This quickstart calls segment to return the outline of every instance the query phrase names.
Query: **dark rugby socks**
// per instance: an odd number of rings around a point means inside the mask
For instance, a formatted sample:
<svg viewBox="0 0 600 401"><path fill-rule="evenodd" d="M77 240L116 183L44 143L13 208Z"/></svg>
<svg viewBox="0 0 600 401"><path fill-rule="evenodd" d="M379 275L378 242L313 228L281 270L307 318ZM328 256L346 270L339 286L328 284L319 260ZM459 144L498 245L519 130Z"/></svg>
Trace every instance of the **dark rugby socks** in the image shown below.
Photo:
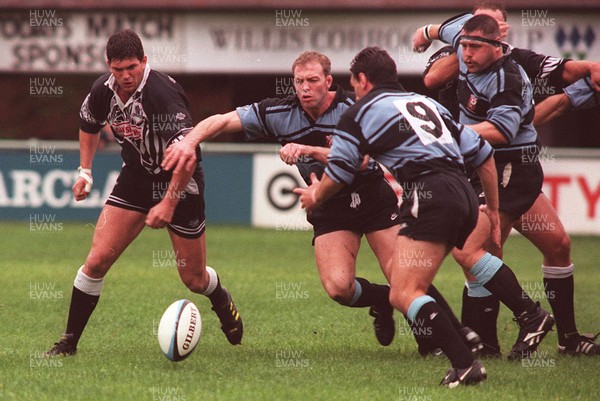
<svg viewBox="0 0 600 401"><path fill-rule="evenodd" d="M218 305L222 304L226 302L227 296L225 292L222 288L218 275L214 269L210 266L206 266L206 270L209 276L209 282L207 288L201 294L208 297L212 305Z"/></svg>
<svg viewBox="0 0 600 401"><path fill-rule="evenodd" d="M351 307L365 307L374 305L381 308L391 308L389 301L389 286L372 283L365 279L360 277L355 277L355 293L353 298L347 305Z"/></svg>
<svg viewBox="0 0 600 401"><path fill-rule="evenodd" d="M453 368L463 369L469 367L474 361L473 356L444 312L436 303L432 297L426 295L415 298L407 310L407 316L413 323L431 334L433 344L441 349L451 362Z"/></svg>
<svg viewBox="0 0 600 401"><path fill-rule="evenodd" d="M69 311L66 332L68 334L73 334L73 341L72 345L76 347L85 327L99 300L103 282L103 278L99 279L95 279L88 276L83 273L83 265L79 270L75 279Z"/></svg>
<svg viewBox="0 0 600 401"><path fill-rule="evenodd" d="M555 318L559 342L560 345L565 346L568 344L567 338L577 334L574 309L574 284L573 277L574 265L564 267L558 267L542 266L546 296L551 307Z"/></svg>
<svg viewBox="0 0 600 401"><path fill-rule="evenodd" d="M478 283L482 285L493 294L512 311L515 316L520 316L523 312L535 309L535 304L523 290L512 270L499 259L489 253L485 253L480 259L470 270L471 274L476 278Z"/></svg>
<svg viewBox="0 0 600 401"><path fill-rule="evenodd" d="M476 332L480 337L485 347L492 350L498 351L500 350L497 333L497 319L499 312L500 303L498 298L487 291L485 292L491 295L481 297L477 297L469 295L469 288L465 285L463 293L462 311L461 314L462 323Z"/></svg>

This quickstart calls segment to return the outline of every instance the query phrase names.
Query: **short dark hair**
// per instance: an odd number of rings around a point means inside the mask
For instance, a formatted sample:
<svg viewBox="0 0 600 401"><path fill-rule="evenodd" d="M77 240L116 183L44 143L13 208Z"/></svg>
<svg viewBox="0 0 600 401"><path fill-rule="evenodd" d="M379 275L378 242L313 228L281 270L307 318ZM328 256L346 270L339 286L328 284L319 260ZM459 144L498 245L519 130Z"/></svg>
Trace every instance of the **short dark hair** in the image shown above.
<svg viewBox="0 0 600 401"><path fill-rule="evenodd" d="M106 50L106 56L109 63L114 60L123 60L135 58L142 62L144 55L143 45L140 38L136 33L129 29L125 29L110 36L107 43Z"/></svg>
<svg viewBox="0 0 600 401"><path fill-rule="evenodd" d="M357 54L351 63L350 71L356 78L360 72L364 73L368 80L374 85L390 82L398 82L398 78L396 64L389 54L384 50L378 47L366 47Z"/></svg>
<svg viewBox="0 0 600 401"><path fill-rule="evenodd" d="M500 29L497 21L493 17L484 14L480 14L473 17L466 22L463 27L463 31L468 34L477 31L481 31L484 37L488 39L495 39L500 36Z"/></svg>
<svg viewBox="0 0 600 401"><path fill-rule="evenodd" d="M507 12L504 4L500 3L490 2L484 2L475 4L473 9L473 13L474 13L479 10L483 10L500 11L503 17L503 21L506 22L507 20Z"/></svg>

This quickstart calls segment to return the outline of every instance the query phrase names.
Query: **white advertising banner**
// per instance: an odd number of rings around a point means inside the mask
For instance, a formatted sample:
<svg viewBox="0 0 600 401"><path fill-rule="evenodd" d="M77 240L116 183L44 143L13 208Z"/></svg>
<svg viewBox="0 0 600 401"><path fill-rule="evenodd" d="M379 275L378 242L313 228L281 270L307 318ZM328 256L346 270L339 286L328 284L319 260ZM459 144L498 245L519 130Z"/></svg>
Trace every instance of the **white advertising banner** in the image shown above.
<svg viewBox="0 0 600 401"><path fill-rule="evenodd" d="M600 234L600 159L554 159L550 158L542 159L545 176L543 190L557 210L566 231L571 234ZM543 224L544 216L540 216L539 222L531 222Z"/></svg>
<svg viewBox="0 0 600 401"><path fill-rule="evenodd" d="M600 159L574 158L563 158L555 156L550 149L544 148L541 159L545 175L543 190L556 209L567 232L573 234L600 235ZM260 227L271 227L281 230L292 230L307 229L311 226L305 221L305 212L301 209L298 199L291 191L294 187L304 184L296 168L284 164L277 155L267 154L254 155L252 224ZM544 229L549 223L546 216L536 215L529 218L526 223L532 228ZM390 174L386 172L386 176L391 183L399 196L401 189Z"/></svg>
<svg viewBox="0 0 600 401"><path fill-rule="evenodd" d="M453 13L399 12L349 12L277 9L270 11L234 12L197 12L141 11L112 12L98 11L73 12L57 9L31 9L21 11L1 12L0 21L0 71L25 72L105 72L104 56L106 40L112 32L128 27L136 31L141 37L151 64L155 68L168 72L205 73L289 73L292 61L303 50L319 50L331 58L334 73L347 72L351 60L359 50L370 45L376 45L386 49L396 61L400 74L420 75L429 57L439 44L422 54L412 53L410 41L416 28L427 23L444 21ZM550 55L565 55L575 58L600 59L598 13L568 13L537 9L509 13L510 31L508 41L514 45Z"/></svg>
<svg viewBox="0 0 600 401"><path fill-rule="evenodd" d="M306 212L301 208L298 196L291 191L298 186L306 186L296 167L285 165L276 154L254 154L252 181L252 225L258 227L269 227L278 230L308 230L312 227L306 220Z"/></svg>

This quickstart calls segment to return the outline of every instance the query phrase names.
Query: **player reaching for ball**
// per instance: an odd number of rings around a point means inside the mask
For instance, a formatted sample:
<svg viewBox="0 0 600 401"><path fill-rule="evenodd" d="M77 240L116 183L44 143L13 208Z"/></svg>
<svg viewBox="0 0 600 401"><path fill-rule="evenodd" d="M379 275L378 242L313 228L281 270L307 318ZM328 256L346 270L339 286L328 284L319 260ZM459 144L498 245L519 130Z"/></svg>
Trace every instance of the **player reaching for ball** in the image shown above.
<svg viewBox="0 0 600 401"><path fill-rule="evenodd" d="M374 320L375 333L379 343L385 346L392 342L395 332L392 307L389 302L389 289L387 285L376 284L356 275L356 260L363 234L367 240L386 276L385 267L392 255L394 240L398 227L397 197L386 180L378 164L370 160L358 175L356 181L307 217L314 230L313 244L317 267L323 287L333 300L348 307L369 307ZM282 99L266 99L224 114L214 115L200 122L186 138L167 150L163 164L166 169L174 168L176 172L187 164L199 144L218 135L243 131L247 139L264 138L275 138L282 144L280 156L287 164L295 164L305 181L309 183L311 173L321 175L324 170L334 128L340 117L354 102L354 93L332 87L331 63L328 57L320 53L308 51L299 55L292 65L296 94ZM473 349L480 349L479 337L470 329L462 326L436 288L432 285L427 292L446 308L462 338ZM428 340L414 330L420 350Z"/></svg>
<svg viewBox="0 0 600 401"><path fill-rule="evenodd" d="M71 188L76 200L81 201L89 195L92 182L92 163L98 142L98 133L103 126L109 125L122 149L123 167L95 227L92 245L86 260L77 273L72 293L66 331L45 355L75 355L80 337L99 299L105 276L112 265L146 225L156 229L167 227L175 254L180 278L191 291L208 297L221 323L221 327L230 344L240 344L243 333L243 324L229 292L222 286L215 270L206 265L205 221L203 192L204 181L199 148L184 168L174 172L164 171L161 167L162 158L166 148L183 139L193 126L189 110L189 102L181 86L169 76L152 70L148 64L140 38L130 29L113 34L108 40L106 52L107 62L110 71L95 81L80 110L80 177ZM173 121L168 124L155 124L156 121Z"/></svg>

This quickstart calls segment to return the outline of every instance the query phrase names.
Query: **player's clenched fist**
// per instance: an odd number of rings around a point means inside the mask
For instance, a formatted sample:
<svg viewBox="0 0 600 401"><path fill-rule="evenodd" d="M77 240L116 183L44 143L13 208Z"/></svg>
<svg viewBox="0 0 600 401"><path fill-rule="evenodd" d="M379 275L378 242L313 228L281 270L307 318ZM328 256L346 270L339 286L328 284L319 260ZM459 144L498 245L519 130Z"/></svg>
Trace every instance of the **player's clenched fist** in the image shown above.
<svg viewBox="0 0 600 401"><path fill-rule="evenodd" d="M84 200L90 192L93 184L93 179L91 173L91 169L87 169L80 167L78 168L79 176L72 188L72 191L75 198L78 201Z"/></svg>

